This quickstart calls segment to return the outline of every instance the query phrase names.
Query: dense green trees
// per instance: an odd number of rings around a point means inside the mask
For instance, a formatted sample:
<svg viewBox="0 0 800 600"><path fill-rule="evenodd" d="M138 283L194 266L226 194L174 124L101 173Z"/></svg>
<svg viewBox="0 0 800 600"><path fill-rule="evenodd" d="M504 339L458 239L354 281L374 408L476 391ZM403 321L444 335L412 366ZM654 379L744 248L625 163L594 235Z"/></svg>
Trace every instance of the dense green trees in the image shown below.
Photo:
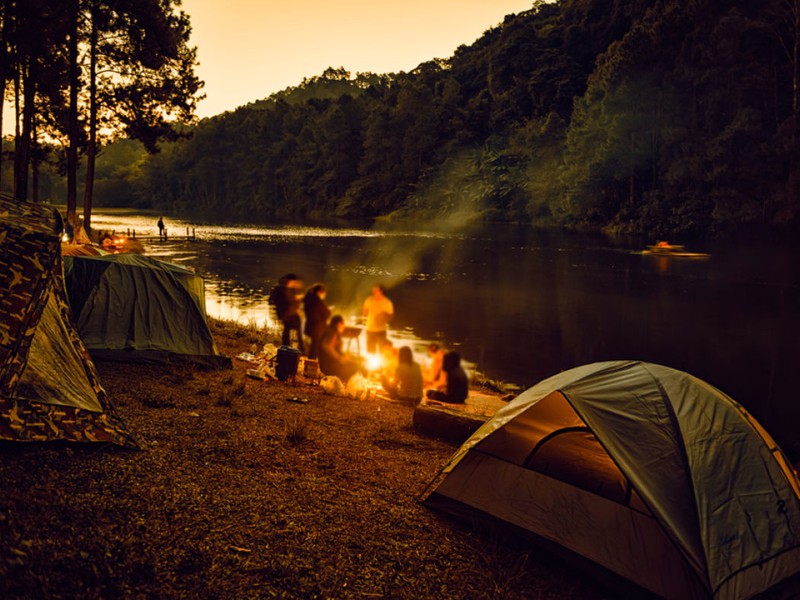
<svg viewBox="0 0 800 600"><path fill-rule="evenodd" d="M135 182L141 198L153 198L163 209L180 211L195 209L290 217L310 214L367 217L396 213L411 216L440 215L448 211L466 211L474 217L556 221L564 216L555 207L567 205L557 192L568 123L571 117L574 98L584 93L596 56L624 34L651 3L616 1L609 13L599 1L552 3L537 1L528 12L508 18L470 46L461 46L451 59L425 62L411 72L381 76L349 73L342 69L331 69L275 96L199 124L191 141L174 145L146 163L143 177ZM221 173L209 173L213 162Z"/></svg>
<svg viewBox="0 0 800 600"><path fill-rule="evenodd" d="M98 170L98 195L106 202L133 202L175 212L194 211L247 218L336 216L510 219L544 225L645 233L649 235L696 234L746 227L796 227L800 213L800 145L798 107L798 48L800 44L800 2L796 0L565 0L533 3L531 10L507 18L471 45L459 47L451 58L424 63L409 73L379 75L331 69L271 97L192 126L192 138L165 145L163 152L151 157L126 153L124 163ZM124 98L107 98L109 108L126 103ZM124 195L117 181L125 177Z"/></svg>
<svg viewBox="0 0 800 600"><path fill-rule="evenodd" d="M598 60L584 96L577 100L567 138L565 170L574 186L568 193L573 214L624 229L700 232L715 228L729 229L740 225L787 224L798 220L791 184L798 144L783 134L791 117L791 62L778 60L780 45L776 44L775 25L763 17L781 4L767 0L736 3L711 0L699 0L689 3L660 2ZM790 30L780 35L791 37Z"/></svg>

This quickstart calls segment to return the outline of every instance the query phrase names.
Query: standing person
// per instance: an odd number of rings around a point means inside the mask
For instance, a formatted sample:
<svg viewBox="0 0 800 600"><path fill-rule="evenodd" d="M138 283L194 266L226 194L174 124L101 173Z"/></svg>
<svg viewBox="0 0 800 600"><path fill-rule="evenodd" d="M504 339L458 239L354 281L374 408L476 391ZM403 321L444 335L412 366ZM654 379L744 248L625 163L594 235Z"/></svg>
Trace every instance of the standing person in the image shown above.
<svg viewBox="0 0 800 600"><path fill-rule="evenodd" d="M271 289L268 300L269 305L273 307L277 319L282 322L284 313L286 312L286 286L288 279L296 277L296 275L290 273L281 277L276 285Z"/></svg>
<svg viewBox="0 0 800 600"><path fill-rule="evenodd" d="M343 352L341 335L345 328L344 318L340 315L335 315L331 319L322 336L319 348L319 356L320 370L326 375L337 376L345 384L358 370L358 365Z"/></svg>
<svg viewBox="0 0 800 600"><path fill-rule="evenodd" d="M286 309L282 320L284 327L282 337L282 345L291 346L291 332L295 330L298 341L298 349L303 353L305 352L302 328L301 310L302 290L303 282L296 277L287 281L286 286Z"/></svg>
<svg viewBox="0 0 800 600"><path fill-rule="evenodd" d="M468 396L468 378L465 371L461 366L461 357L456 351L450 351L445 354L443 358L443 370L446 375L446 391L432 390L427 390L427 398L450 403L464 403Z"/></svg>
<svg viewBox="0 0 800 600"><path fill-rule="evenodd" d="M305 315L305 320L304 333L310 337L310 345L308 355L308 359L317 359L319 355L319 345L331 314L331 309L325 304L326 292L326 288L322 283L318 283L311 286L307 291L303 299L303 307Z"/></svg>
<svg viewBox="0 0 800 600"><path fill-rule="evenodd" d="M394 315L394 307L392 302L385 294L385 287L380 284L375 284L372 289L372 293L365 301L362 308L362 313L367 317L366 324L366 337L367 353L373 353L377 351L381 342L387 339L387 335L388 325Z"/></svg>
<svg viewBox="0 0 800 600"><path fill-rule="evenodd" d="M278 284L270 291L269 303L274 306L277 318L283 323L283 329L281 343L285 346L291 346L291 332L295 330L298 340L298 349L304 353L304 344L302 331L300 311L301 299L299 294L302 287L302 281L293 272L280 277Z"/></svg>
<svg viewBox="0 0 800 600"><path fill-rule="evenodd" d="M159 231L159 238L164 237L165 227L164 220L163 222L163 217L159 217L157 224Z"/></svg>
<svg viewBox="0 0 800 600"><path fill-rule="evenodd" d="M71 221L66 220L64 230L66 235L68 239L67 240L69 244L73 243L75 235L74 227Z"/></svg>

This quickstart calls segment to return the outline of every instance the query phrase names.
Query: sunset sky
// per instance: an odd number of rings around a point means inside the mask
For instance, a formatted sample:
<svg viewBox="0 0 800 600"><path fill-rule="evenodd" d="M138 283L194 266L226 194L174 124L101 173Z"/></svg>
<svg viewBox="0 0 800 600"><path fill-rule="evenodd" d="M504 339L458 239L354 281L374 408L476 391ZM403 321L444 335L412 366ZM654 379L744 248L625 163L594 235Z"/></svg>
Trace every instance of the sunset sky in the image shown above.
<svg viewBox="0 0 800 600"><path fill-rule="evenodd" d="M299 84L303 78L321 74L328 67L343 67L352 72L386 73L411 70L421 63L434 58L447 58L462 44L470 45L488 29L500 23L506 15L527 10L532 7L532 0L405 0L401 2L384 0L296 0L292 1L260 0L183 0L182 9L190 15L193 30L191 44L198 47L198 75L204 81L207 98L200 103L197 112L200 117L208 117L266 97L287 87Z"/></svg>

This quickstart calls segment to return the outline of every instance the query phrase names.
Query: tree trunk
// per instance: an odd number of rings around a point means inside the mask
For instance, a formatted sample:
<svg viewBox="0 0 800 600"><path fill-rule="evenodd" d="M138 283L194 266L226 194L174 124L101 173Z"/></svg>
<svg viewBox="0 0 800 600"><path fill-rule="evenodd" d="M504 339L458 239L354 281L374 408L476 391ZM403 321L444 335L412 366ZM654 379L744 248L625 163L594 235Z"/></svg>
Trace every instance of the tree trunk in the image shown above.
<svg viewBox="0 0 800 600"><path fill-rule="evenodd" d="M68 134L67 163L67 212L66 217L68 221L75 223L76 217L77 191L78 141L79 134L78 125L78 98L79 76L78 53L78 30L79 0L71 0L70 9L70 15L71 19L68 50L69 54L69 80Z"/></svg>
<svg viewBox="0 0 800 600"><path fill-rule="evenodd" d="M792 65L793 72L792 79L792 107L794 123L794 134L797 135L800 118L800 0L794 0L792 8L792 14L794 30L793 34Z"/></svg>
<svg viewBox="0 0 800 600"><path fill-rule="evenodd" d="M32 202L37 203L39 202L39 184L40 162L38 138L38 133L35 118L32 126L31 147L31 198Z"/></svg>
<svg viewBox="0 0 800 600"><path fill-rule="evenodd" d="M28 185L28 175L30 160L30 152L36 85L35 68L35 60L29 59L26 71L23 75L23 98L21 130L15 141L15 174L14 195L21 200L27 199Z"/></svg>
<svg viewBox="0 0 800 600"><path fill-rule="evenodd" d="M8 59L7 44L9 28L9 17L7 9L6 2L1 2L0 6L2 22L2 27L0 34L0 190L2 190L2 173L3 157L2 148L3 116L5 103L6 81L9 72L7 64Z"/></svg>
<svg viewBox="0 0 800 600"><path fill-rule="evenodd" d="M788 191L792 210L796 219L800 219L800 210L798 196L800 192L800 159L797 155L800 150L800 0L793 0L791 7L791 15L793 22L793 41L791 63L792 61L792 97L791 136L791 153Z"/></svg>
<svg viewBox="0 0 800 600"><path fill-rule="evenodd" d="M5 96L6 87L4 74L2 72L4 68L0 67L0 191L2 191L3 150L2 146L3 133L3 115L5 104L4 100ZM0 61L4 61L4 58L0 58Z"/></svg>
<svg viewBox="0 0 800 600"><path fill-rule="evenodd" d="M21 137L20 127L21 115L20 88L21 88L20 81L21 76L20 71L22 65L18 63L14 73L14 153L12 175L12 194L16 197L17 171L17 144Z"/></svg>
<svg viewBox="0 0 800 600"><path fill-rule="evenodd" d="M631 156L628 177L628 202L631 209L635 204L636 181L635 162L635 135L632 131L630 135L630 154Z"/></svg>
<svg viewBox="0 0 800 600"><path fill-rule="evenodd" d="M98 32L96 21L96 4L92 1L91 8L90 61L89 74L90 79L89 92L90 113L89 118L89 133L86 160L86 174L84 192L84 204L83 208L84 226L87 232L91 230L91 215L93 199L93 186L95 169L97 124L97 109L96 96L97 92L96 81Z"/></svg>
<svg viewBox="0 0 800 600"><path fill-rule="evenodd" d="M0 192L2 188L3 153L2 143L3 135L3 116L5 105L4 101L6 88L5 76L2 72L2 67L0 67ZM4 58L0 59L4 62Z"/></svg>

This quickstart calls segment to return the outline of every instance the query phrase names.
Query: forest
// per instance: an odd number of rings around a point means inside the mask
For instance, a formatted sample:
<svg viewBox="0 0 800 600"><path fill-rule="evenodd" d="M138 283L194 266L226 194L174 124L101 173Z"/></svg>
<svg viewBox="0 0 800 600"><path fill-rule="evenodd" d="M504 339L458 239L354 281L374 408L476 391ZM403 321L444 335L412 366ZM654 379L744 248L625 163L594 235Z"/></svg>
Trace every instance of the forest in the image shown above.
<svg viewBox="0 0 800 600"><path fill-rule="evenodd" d="M508 17L473 43L459 47L449 59L433 59L404 74L351 73L344 68L331 68L279 93L214 117L181 126L181 138L146 147L128 139L105 145L97 160L94 201L97 205L152 207L170 214L197 214L270 219L331 218L437 219L445 216L526 223L539 226L658 236L720 235L737 231L795 231L800 223L800 74L800 0L563 0L555 2L534 1L530 10Z"/></svg>

